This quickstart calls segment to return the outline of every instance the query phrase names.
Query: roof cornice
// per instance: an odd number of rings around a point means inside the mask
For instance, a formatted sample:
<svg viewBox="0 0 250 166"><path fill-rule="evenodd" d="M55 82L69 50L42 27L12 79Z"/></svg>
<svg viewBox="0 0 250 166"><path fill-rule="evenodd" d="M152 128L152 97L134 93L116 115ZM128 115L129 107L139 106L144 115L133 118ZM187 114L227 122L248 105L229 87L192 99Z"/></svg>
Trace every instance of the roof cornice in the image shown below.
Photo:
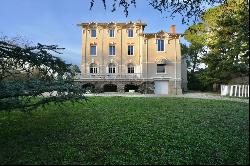
<svg viewBox="0 0 250 166"><path fill-rule="evenodd" d="M123 27L132 26L142 26L144 27L148 25L145 23L140 22L136 22L120 23L113 22L107 23L101 23L92 22L88 23L81 23L76 25L82 27L97 26L106 26L104 27L111 26L115 26L113 25L118 26L125 26Z"/></svg>

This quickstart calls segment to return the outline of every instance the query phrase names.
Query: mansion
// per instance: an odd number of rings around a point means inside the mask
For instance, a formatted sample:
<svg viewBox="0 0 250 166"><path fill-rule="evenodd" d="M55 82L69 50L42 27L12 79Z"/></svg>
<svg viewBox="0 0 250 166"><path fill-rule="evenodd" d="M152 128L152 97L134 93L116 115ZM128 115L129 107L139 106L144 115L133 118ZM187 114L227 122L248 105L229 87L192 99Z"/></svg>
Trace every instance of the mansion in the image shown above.
<svg viewBox="0 0 250 166"><path fill-rule="evenodd" d="M84 23L78 24L82 30L82 51L81 74L76 81L84 87L96 92L129 92L134 91L144 93L166 94L175 95L180 94L187 89L187 69L185 60L181 57L180 37L184 35L176 32L175 24L170 26L169 32L162 30L156 33L145 33L144 29L148 25L139 21L138 22L118 23L111 22L109 23Z"/></svg>

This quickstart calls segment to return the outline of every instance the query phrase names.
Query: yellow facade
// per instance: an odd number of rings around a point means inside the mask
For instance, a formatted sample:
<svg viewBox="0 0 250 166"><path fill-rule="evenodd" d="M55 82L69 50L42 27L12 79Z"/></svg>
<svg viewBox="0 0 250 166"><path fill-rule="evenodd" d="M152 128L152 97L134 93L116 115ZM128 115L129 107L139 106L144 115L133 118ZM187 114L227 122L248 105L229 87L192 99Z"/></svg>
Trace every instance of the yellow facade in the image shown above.
<svg viewBox="0 0 250 166"><path fill-rule="evenodd" d="M102 78L106 79L111 76L115 79L127 78L132 76L139 79L151 80L164 79L174 82L175 89L181 89L182 73L181 69L182 61L181 57L180 40L181 34L177 34L175 31L175 26L171 26L170 32L162 31L155 33L144 33L144 30L147 24L140 22L116 23L110 22L112 23L82 23L78 25L82 27L82 61L81 66L82 78ZM164 73L159 73L158 65L161 66L160 64L165 67ZM91 55L91 46L96 49L96 55ZM94 64L98 70L94 72L89 68ZM115 72L110 72L110 63L115 67ZM110 30L114 30L115 35L114 37L110 37ZM134 66L133 74L128 68L130 65ZM96 31L96 37L91 37L92 30ZM133 55L128 55L128 49L132 50L133 49ZM109 55L112 49L114 48L115 52L115 55ZM128 37L132 30L133 32L133 37ZM163 44L157 44L158 41ZM130 44L133 47L129 47ZM110 46L114 46L114 47L110 48Z"/></svg>

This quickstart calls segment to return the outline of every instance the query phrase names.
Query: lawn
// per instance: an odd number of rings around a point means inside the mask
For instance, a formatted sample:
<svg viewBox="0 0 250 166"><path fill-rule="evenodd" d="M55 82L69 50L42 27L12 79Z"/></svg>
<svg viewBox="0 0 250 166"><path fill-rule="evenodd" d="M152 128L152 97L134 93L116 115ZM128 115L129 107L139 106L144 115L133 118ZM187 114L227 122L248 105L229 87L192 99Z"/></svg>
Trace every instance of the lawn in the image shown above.
<svg viewBox="0 0 250 166"><path fill-rule="evenodd" d="M195 99L175 98L137 98L115 97L89 97L90 101L82 104L74 104L66 103L64 107L59 107L52 104L43 108L39 108L30 113L23 113L18 111L8 112L0 112L0 164L100 164L193 164L249 164L249 111L248 104L239 102Z"/></svg>

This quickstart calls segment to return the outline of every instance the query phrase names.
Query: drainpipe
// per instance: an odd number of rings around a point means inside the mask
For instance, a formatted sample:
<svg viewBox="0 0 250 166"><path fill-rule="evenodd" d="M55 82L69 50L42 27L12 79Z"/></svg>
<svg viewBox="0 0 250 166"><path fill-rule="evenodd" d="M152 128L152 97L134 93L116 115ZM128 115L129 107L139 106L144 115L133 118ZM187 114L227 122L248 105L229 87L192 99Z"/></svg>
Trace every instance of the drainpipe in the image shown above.
<svg viewBox="0 0 250 166"><path fill-rule="evenodd" d="M146 66L146 94L148 89L147 83L148 85L147 79L148 81L148 39L146 39L147 49L147 53Z"/></svg>
<svg viewBox="0 0 250 166"><path fill-rule="evenodd" d="M140 31L139 33L138 37L139 35L138 40L138 46L139 44L138 49L138 56L139 54L138 59L139 57L138 61L139 59L139 64L141 64L141 56L140 58L141 55L140 48L141 50L140 45ZM137 72L138 73L137 69L135 74L137 75L135 76L138 76ZM137 65L136 68L138 68ZM141 71L140 72L141 74ZM140 76L139 75L139 77L140 77Z"/></svg>
<svg viewBox="0 0 250 166"><path fill-rule="evenodd" d="M123 30L122 32L122 26L121 28L121 73L119 74L122 74L122 47L123 49L122 45L123 47L122 41L123 33L122 35Z"/></svg>
<svg viewBox="0 0 250 166"><path fill-rule="evenodd" d="M142 78L142 58L143 60L142 56L143 52L142 54L143 44L144 41L142 39L143 29L142 31L143 27L141 25L141 30L139 32L139 59L140 69L139 78ZM141 44L142 42L142 46Z"/></svg>
<svg viewBox="0 0 250 166"><path fill-rule="evenodd" d="M85 74L87 77L87 65L86 67L87 61L86 63L87 59L87 56L86 58L87 54L87 37L88 29L85 30L86 32L85 38L86 36L85 43Z"/></svg>
<svg viewBox="0 0 250 166"><path fill-rule="evenodd" d="M103 73L99 72L100 74L104 74L105 69L104 64L104 60L103 47L103 43L104 31L104 27L103 29L102 32L103 30L102 35L102 53L101 58L102 56L102 68L101 66L102 70L102 72ZM104 77L105 77L105 76L104 75Z"/></svg>
<svg viewBox="0 0 250 166"><path fill-rule="evenodd" d="M142 26L142 34L141 32L142 35L140 41L141 39L141 45L142 43L140 51L141 53L140 66L140 78L143 78L143 50L144 46L143 48L144 39L143 32L144 34L143 28Z"/></svg>
<svg viewBox="0 0 250 166"><path fill-rule="evenodd" d="M177 94L177 79L176 81L177 77L177 56L176 43L176 37L175 39L175 86L176 96Z"/></svg>

